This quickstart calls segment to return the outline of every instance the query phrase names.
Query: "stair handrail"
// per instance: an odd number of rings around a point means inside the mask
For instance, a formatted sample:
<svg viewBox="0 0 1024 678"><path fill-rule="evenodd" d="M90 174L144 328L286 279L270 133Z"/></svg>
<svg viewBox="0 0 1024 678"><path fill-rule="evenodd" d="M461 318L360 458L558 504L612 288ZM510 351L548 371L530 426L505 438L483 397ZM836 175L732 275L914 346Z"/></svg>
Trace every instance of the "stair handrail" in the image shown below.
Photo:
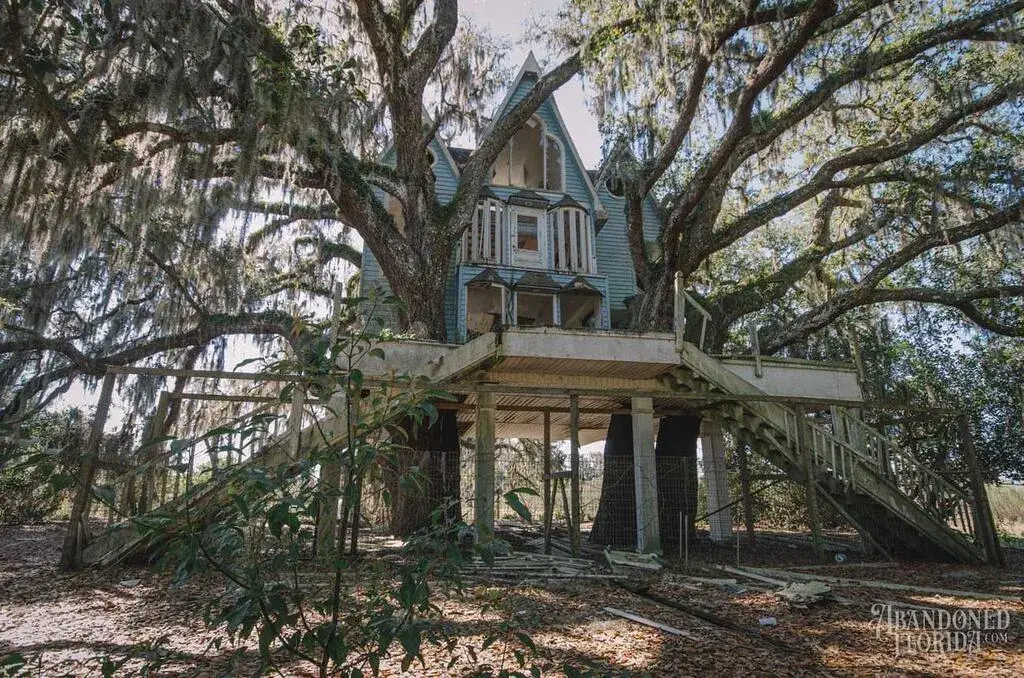
<svg viewBox="0 0 1024 678"><path fill-rule="evenodd" d="M686 326L686 307L688 302L702 317L701 326L698 343L696 345L697 349L703 352L708 323L711 319L711 314L684 289L684 277L680 272L676 272L674 282L675 301L674 308L674 328L677 350L682 351Z"/></svg>
<svg viewBox="0 0 1024 678"><path fill-rule="evenodd" d="M889 438L859 418L850 415L844 411L843 415L846 421L847 425L851 422L862 431L877 439L886 447L886 451L897 455L909 461L913 466L931 479L936 484L945 486L969 499L971 495L966 489L958 486L933 470L918 459L910 452L897 445Z"/></svg>
<svg viewBox="0 0 1024 678"><path fill-rule="evenodd" d="M896 445L888 438L856 417L852 417L844 411L844 426L858 428L857 436L848 436L851 428L847 428L848 437L861 440L861 445L867 449L867 440L873 439L886 449L873 455L866 454L855 445L840 438L823 426L810 421L804 421L812 433L810 440L814 440L815 433L831 443L834 447L852 452L849 478L845 478L845 464L841 464L844 473L837 473L841 479L855 486L856 480L852 462L865 463L885 479L895 484L902 494L927 514L947 525L950 519L910 490L916 489L931 490L936 498L941 496L952 500L952 506L947 507L953 510L954 528L959 517L960 530L974 536L973 500L970 493L929 468L911 453ZM906 474L897 474L891 462L897 457L899 462L910 467L912 474L917 474L917 485L901 483L906 478ZM788 432L788 417L791 413L796 421L796 413L784 406L787 413L787 436ZM817 458L817 450L812 446L812 452ZM928 483L922 482L926 478Z"/></svg>

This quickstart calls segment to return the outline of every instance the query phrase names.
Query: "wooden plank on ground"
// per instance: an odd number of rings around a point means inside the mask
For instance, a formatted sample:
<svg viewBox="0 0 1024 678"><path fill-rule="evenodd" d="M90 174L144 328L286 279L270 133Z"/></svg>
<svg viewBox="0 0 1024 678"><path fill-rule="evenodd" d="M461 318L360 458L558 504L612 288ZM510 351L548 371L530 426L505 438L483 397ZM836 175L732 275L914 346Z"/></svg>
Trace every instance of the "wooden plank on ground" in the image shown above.
<svg viewBox="0 0 1024 678"><path fill-rule="evenodd" d="M969 598L983 600L1001 600L1021 603L1024 599L1020 596L984 592L909 585L883 581L853 579L766 568L749 568L745 570L735 570L731 568L721 568L738 574L754 570L754 574L761 573L760 576L771 575L778 577L788 577L792 579L820 581L839 586L885 589L914 592L922 594Z"/></svg>
<svg viewBox="0 0 1024 678"><path fill-rule="evenodd" d="M621 617L634 622L660 630L670 634L689 638L694 640L698 639L695 635L683 630L660 623L629 612L610 607L602 607L604 611L610 614Z"/></svg>

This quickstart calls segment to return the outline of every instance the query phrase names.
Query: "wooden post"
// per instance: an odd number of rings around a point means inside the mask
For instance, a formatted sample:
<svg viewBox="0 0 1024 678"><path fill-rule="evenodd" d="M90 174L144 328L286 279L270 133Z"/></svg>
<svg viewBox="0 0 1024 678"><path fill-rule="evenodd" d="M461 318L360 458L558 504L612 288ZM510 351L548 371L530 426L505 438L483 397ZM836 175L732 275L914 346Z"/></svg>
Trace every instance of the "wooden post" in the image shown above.
<svg viewBox="0 0 1024 678"><path fill-rule="evenodd" d="M162 443L153 447L153 459L157 460L156 465L159 470L160 489L158 502L162 504L166 502L168 478L169 473L167 468L168 462L164 454L165 444ZM169 393L162 390L158 403L152 429L152 438L157 439L161 438L167 433L164 429L169 405Z"/></svg>
<svg viewBox="0 0 1024 678"><path fill-rule="evenodd" d="M682 351L684 342L685 322L685 309L684 280L681 272L676 272L674 279L674 318L673 323L674 327L676 350Z"/></svg>
<svg viewBox="0 0 1024 678"><path fill-rule="evenodd" d="M298 461L300 457L303 410L304 406L304 394L301 384L295 384L292 400L288 426L289 441L288 444L288 455L292 461Z"/></svg>
<svg viewBox="0 0 1024 678"><path fill-rule="evenodd" d="M726 459L725 438L720 423L713 419L704 419L701 424L701 443L704 477L707 489L707 503L711 540L724 544L732 534L733 522L730 497L730 491Z"/></svg>
<svg viewBox="0 0 1024 678"><path fill-rule="evenodd" d="M348 443L338 439L339 434L347 430L347 411L350 406L342 392L332 396L328 407L333 418L325 432L332 439L324 441L326 455L321 463L318 481L318 488L320 496L320 506L317 525L317 543L316 550L319 558L328 559L333 555L337 534L337 526L341 477L342 471L341 456ZM344 419L345 429L341 424Z"/></svg>
<svg viewBox="0 0 1024 678"><path fill-rule="evenodd" d="M745 527L747 535L748 546L753 547L756 543L756 533L754 521L753 501L750 490L750 471L747 445L742 441L737 441L736 451L738 460L740 478L742 503Z"/></svg>
<svg viewBox="0 0 1024 678"><path fill-rule="evenodd" d="M82 565L82 552L86 544L89 529L87 524L93 479L96 471L96 463L100 448L112 398L116 375L108 372L104 378L90 434L79 472L75 499L73 504L67 533L64 540L60 562L61 570L79 570Z"/></svg>
<svg viewBox="0 0 1024 678"><path fill-rule="evenodd" d="M551 430L550 411L545 410L543 414L544 438L543 463L543 474L544 483L543 487L544 523L544 554L551 554L551 530L553 509L551 471Z"/></svg>
<svg viewBox="0 0 1024 678"><path fill-rule="evenodd" d="M796 414L796 430L798 454L804 466L805 484L805 496L811 532L811 543L816 558L819 562L823 560L824 554L817 497L817 483L815 475L815 465L813 457L813 450L807 445L806 426L806 413L803 405L797 405L794 407Z"/></svg>
<svg viewBox="0 0 1024 678"><path fill-rule="evenodd" d="M751 344L751 348L754 359L754 374L756 378L761 378L764 376L763 367L760 350L758 330L756 322L752 319L749 323L748 328Z"/></svg>
<svg viewBox="0 0 1024 678"><path fill-rule="evenodd" d="M338 517L342 469L341 456L349 444L349 418L355 416L353 410L359 403L348 400L342 388L331 395L327 403L328 415L332 417L324 432L330 439L324 441L326 456L321 463L318 481L318 489L321 503L317 523L317 541L316 548L317 556L323 559L328 559L333 555L337 538ZM332 320L329 332L329 337L333 346L339 337L342 308L343 286L340 282L335 282L334 288ZM343 441L338 438L340 434L345 434Z"/></svg>
<svg viewBox="0 0 1024 678"><path fill-rule="evenodd" d="M478 392L477 397L476 428L475 490L474 518L477 544L487 544L493 539L494 529L495 465L495 405L493 392Z"/></svg>
<svg viewBox="0 0 1024 678"><path fill-rule="evenodd" d="M139 460L145 467L142 485L138 500L138 509L140 513L150 510L156 506L156 487L158 474L157 463L160 458L161 446L149 446ZM161 391L157 406L145 427L142 442L146 444L162 435L163 419L166 415L169 399L167 391Z"/></svg>
<svg viewBox="0 0 1024 678"><path fill-rule="evenodd" d="M971 432L969 418L965 413L959 417L959 426L965 460L969 469L971 489L974 496L973 508L976 536L985 552L987 562L991 565L1005 567L1004 556L998 540L994 519L988 499L983 475Z"/></svg>
<svg viewBox="0 0 1024 678"><path fill-rule="evenodd" d="M631 398L634 480L636 515L636 550L641 553L657 553L661 552L657 488L657 474L655 454L653 403L652 398Z"/></svg>
<svg viewBox="0 0 1024 678"><path fill-rule="evenodd" d="M570 395L570 449L571 491L571 508L572 514L570 524L570 533L573 557L578 557L580 550L580 524L582 515L581 506L579 443L579 401L577 395Z"/></svg>

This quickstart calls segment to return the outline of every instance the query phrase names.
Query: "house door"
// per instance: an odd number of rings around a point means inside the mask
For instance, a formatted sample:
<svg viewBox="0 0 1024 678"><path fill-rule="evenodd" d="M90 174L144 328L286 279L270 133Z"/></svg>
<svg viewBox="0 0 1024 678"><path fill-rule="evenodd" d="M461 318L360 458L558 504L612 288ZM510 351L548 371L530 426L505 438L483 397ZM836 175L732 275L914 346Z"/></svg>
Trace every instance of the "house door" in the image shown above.
<svg viewBox="0 0 1024 678"><path fill-rule="evenodd" d="M523 208L516 208L514 215L514 224L513 243L515 255L513 265L526 268L544 268L543 263L546 259L546 226L545 211Z"/></svg>

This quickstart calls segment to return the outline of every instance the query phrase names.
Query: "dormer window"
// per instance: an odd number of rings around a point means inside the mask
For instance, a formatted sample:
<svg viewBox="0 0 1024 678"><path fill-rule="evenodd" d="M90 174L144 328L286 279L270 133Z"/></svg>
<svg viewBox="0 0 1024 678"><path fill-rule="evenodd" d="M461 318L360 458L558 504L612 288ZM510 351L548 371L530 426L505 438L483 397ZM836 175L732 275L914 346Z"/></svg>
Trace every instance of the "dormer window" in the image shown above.
<svg viewBox="0 0 1024 678"><path fill-rule="evenodd" d="M535 115L529 120L512 137L492 166L491 179L492 184L560 192L564 190L564 166L562 145L557 138L547 132L543 122Z"/></svg>

